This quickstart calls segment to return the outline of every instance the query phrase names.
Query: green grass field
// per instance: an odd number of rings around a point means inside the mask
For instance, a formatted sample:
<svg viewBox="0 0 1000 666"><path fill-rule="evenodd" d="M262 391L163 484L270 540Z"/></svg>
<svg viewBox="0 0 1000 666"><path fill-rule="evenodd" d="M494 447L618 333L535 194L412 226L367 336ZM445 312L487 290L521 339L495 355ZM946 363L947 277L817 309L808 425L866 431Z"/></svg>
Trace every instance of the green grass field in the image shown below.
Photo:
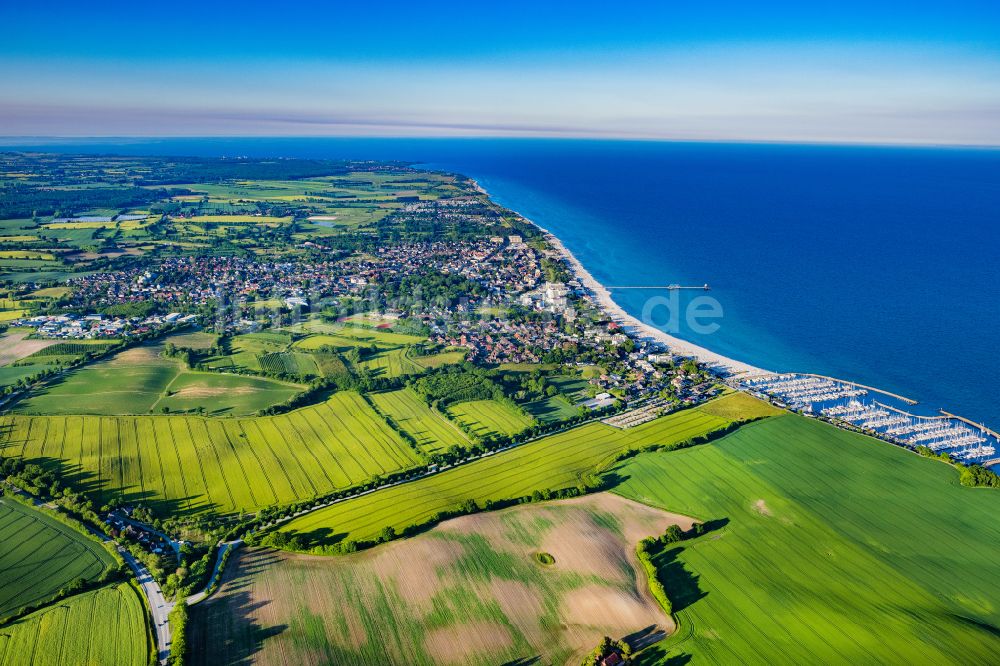
<svg viewBox="0 0 1000 666"><path fill-rule="evenodd" d="M787 415L750 425L712 444L674 452L641 455L615 470L625 481L613 491L623 496L708 521L728 521L723 528L657 557L661 579L672 599L681 630L664 645L654 647L643 663L658 663L666 657L684 663L732 663L738 661L764 663L995 663L1000 646L1000 525L1000 492L962 488L955 469L886 444L797 416Z"/></svg>
<svg viewBox="0 0 1000 666"><path fill-rule="evenodd" d="M452 404L447 407L448 414L459 423L468 428L478 437L494 437L514 435L533 425L533 420L526 414L494 400L477 400Z"/></svg>
<svg viewBox="0 0 1000 666"><path fill-rule="evenodd" d="M194 412L200 407L204 409L204 414L214 416L241 416L253 414L269 406L281 403L303 390L304 386L269 379L209 372L183 371L166 387L169 394L162 397L151 406L152 412L161 412L165 406L171 412Z"/></svg>
<svg viewBox="0 0 1000 666"><path fill-rule="evenodd" d="M598 423L587 424L424 479L383 490L319 510L290 522L285 529L302 534L313 544L335 543L343 539L360 540L372 539L387 525L399 531L410 525L424 523L443 510L454 509L465 500L473 499L479 502L512 499L530 495L535 490L555 490L579 485L582 477L623 449L648 444L678 442L726 426L731 421L693 409L675 413L629 430L620 430Z"/></svg>
<svg viewBox="0 0 1000 666"><path fill-rule="evenodd" d="M414 356L412 359L416 364L426 369L432 369L448 365L460 363L465 360L467 353L465 350L452 350L424 356Z"/></svg>
<svg viewBox="0 0 1000 666"><path fill-rule="evenodd" d="M362 345L356 340L338 336L332 333L320 333L295 341L294 348L301 349L308 351L316 350L322 347L331 347L338 350L345 350Z"/></svg>
<svg viewBox="0 0 1000 666"><path fill-rule="evenodd" d="M0 666L59 666L71 664L84 664L95 666L144 666L148 663L151 649L146 611L139 593L130 583L109 586L72 597L6 625L0 627Z"/></svg>
<svg viewBox="0 0 1000 666"><path fill-rule="evenodd" d="M26 506L10 498L0 498L0 621L27 606L36 606L54 596L61 588L78 578L90 581L95 580L106 570L115 565L115 560L103 545L47 515L44 511Z"/></svg>
<svg viewBox="0 0 1000 666"><path fill-rule="evenodd" d="M429 454L445 450L454 445L468 445L468 438L442 415L429 407L414 393L409 388L392 391L373 393L370 397L382 412L391 418L397 425L414 438L424 453Z"/></svg>
<svg viewBox="0 0 1000 666"><path fill-rule="evenodd" d="M117 496L131 503L146 502L160 513L233 512L306 499L363 482L370 478L416 465L420 457L354 392L334 394L327 402L273 417L218 419L189 416L135 416L127 417L10 415L0 418L0 456L19 456L57 471L63 479L90 494L99 505Z"/></svg>
<svg viewBox="0 0 1000 666"><path fill-rule="evenodd" d="M23 414L144 414L150 410L181 371L181 366L177 360L159 357L159 346L136 347L119 353L112 357L73 371L17 405L17 410ZM50 354L54 347L42 351Z"/></svg>
<svg viewBox="0 0 1000 666"><path fill-rule="evenodd" d="M705 404L701 408L704 412L731 419L749 420L785 414L786 412L742 392L730 392L722 398Z"/></svg>
<svg viewBox="0 0 1000 666"><path fill-rule="evenodd" d="M47 364L25 364L23 365L12 365L0 367L0 387L16 384L21 379L26 379L50 368Z"/></svg>
<svg viewBox="0 0 1000 666"><path fill-rule="evenodd" d="M558 395L527 403L521 406L525 411L541 423L552 423L562 421L577 416L579 412L567 399Z"/></svg>
<svg viewBox="0 0 1000 666"><path fill-rule="evenodd" d="M422 373L425 368L417 364L409 356L405 347L400 348L380 350L373 356L366 358L356 365L360 368L364 368L371 371L372 375L378 377L396 377Z"/></svg>
<svg viewBox="0 0 1000 666"><path fill-rule="evenodd" d="M193 331L195 332L180 333L169 336L163 339L164 344L171 343L179 347L201 350L209 349L217 341L219 336L217 334L200 331Z"/></svg>
<svg viewBox="0 0 1000 666"><path fill-rule="evenodd" d="M358 340L366 344L371 343L386 345L409 345L423 342L426 338L420 336L394 332L390 330L374 329L366 327L345 325L337 330L336 336Z"/></svg>
<svg viewBox="0 0 1000 666"><path fill-rule="evenodd" d="M553 385L565 396L571 400L581 400L588 398L588 390L591 386L587 380L578 377L574 377L563 375L548 378L548 382Z"/></svg>
<svg viewBox="0 0 1000 666"><path fill-rule="evenodd" d="M163 345L158 343L129 349L112 357L75 370L19 403L15 408L19 413L38 415L120 415L158 413L165 407L171 411L194 411L201 407L209 414L230 416L252 414L271 405L283 402L304 388L298 385L261 378L192 371L187 370L178 360L161 356ZM59 345L41 351L49 352Z"/></svg>

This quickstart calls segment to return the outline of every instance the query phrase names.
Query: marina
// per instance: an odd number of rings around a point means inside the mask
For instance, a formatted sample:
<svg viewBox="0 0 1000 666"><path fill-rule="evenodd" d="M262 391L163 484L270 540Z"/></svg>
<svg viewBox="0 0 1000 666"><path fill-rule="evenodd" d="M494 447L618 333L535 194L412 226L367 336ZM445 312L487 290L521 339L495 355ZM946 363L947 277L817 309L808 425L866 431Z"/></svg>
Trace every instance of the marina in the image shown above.
<svg viewBox="0 0 1000 666"><path fill-rule="evenodd" d="M900 396L850 382L817 375L785 373L753 375L742 379L738 386L758 397L809 416L824 418L844 427L848 427L910 449L947 455L954 462L992 466L1000 464L997 450L1000 446L1000 435L982 425L946 412L935 416L914 414L890 403L896 401L911 405L916 402Z"/></svg>

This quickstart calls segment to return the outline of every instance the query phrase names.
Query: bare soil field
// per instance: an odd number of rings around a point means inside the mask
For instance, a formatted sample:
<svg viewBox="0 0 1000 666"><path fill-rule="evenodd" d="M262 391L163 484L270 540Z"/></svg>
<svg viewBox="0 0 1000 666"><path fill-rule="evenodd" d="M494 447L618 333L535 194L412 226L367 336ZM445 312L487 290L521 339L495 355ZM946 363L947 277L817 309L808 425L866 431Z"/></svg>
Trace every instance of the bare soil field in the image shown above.
<svg viewBox="0 0 1000 666"><path fill-rule="evenodd" d="M634 546L640 538L661 533L671 523L688 530L693 520L604 493L571 500L528 505L453 519L424 534L349 556L327 557L295 555L264 549L245 549L231 565L219 593L196 608L197 621L192 622L194 663L229 664L252 662L256 664L494 664L523 660L527 663L576 663L606 634L647 645L673 631L673 624L648 593L647 580L635 559ZM547 552L555 561L544 565L536 556Z"/></svg>
<svg viewBox="0 0 1000 666"><path fill-rule="evenodd" d="M13 331L0 336L0 367L17 361L41 350L61 342L60 340L38 339L27 340L30 331Z"/></svg>

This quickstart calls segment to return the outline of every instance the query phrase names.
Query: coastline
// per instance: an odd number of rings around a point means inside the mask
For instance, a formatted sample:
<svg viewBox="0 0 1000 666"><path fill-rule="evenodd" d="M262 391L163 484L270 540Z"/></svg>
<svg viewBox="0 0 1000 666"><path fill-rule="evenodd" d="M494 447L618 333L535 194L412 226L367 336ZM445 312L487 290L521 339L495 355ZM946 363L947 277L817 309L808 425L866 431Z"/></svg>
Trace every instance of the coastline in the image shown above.
<svg viewBox="0 0 1000 666"><path fill-rule="evenodd" d="M666 345L672 354L685 358L692 358L728 376L743 375L770 374L770 371L752 365L723 355L672 335L640 320L629 313L613 299L611 292L594 277L562 242L558 237L540 225L516 211L513 211L522 219L540 230L544 235L546 242L554 248L568 263L573 273L601 309L626 332L638 339L656 342ZM493 201L488 191L476 180L470 178L475 188Z"/></svg>

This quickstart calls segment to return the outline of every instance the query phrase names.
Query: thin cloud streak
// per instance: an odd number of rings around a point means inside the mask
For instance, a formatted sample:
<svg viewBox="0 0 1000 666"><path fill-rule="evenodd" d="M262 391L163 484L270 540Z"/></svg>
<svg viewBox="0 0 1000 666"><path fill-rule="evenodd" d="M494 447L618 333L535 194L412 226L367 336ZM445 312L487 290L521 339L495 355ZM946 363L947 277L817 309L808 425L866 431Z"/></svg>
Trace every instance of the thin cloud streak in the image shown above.
<svg viewBox="0 0 1000 666"><path fill-rule="evenodd" d="M764 114L718 113L710 117L689 113L606 120L600 130L585 125L530 122L478 122L434 120L402 116L299 112L281 110L152 108L121 106L114 107L0 104L0 125L8 136L380 136L421 137L500 136L749 141L782 141L991 146L1000 145L1000 107L995 105L903 111L888 110L854 110L849 113L816 113L805 118L800 111L784 115Z"/></svg>

